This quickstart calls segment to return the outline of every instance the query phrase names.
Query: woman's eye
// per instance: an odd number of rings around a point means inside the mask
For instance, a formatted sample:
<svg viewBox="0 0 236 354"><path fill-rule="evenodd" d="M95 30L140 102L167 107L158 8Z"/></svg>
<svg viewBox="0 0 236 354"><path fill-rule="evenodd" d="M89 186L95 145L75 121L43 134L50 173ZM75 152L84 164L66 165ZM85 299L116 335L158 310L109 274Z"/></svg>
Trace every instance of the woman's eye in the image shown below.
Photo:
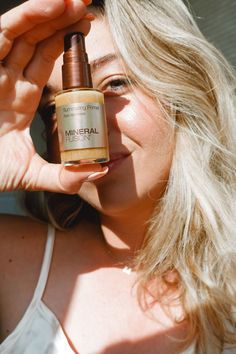
<svg viewBox="0 0 236 354"><path fill-rule="evenodd" d="M104 94L112 96L113 95L120 95L124 94L128 91L129 91L131 83L129 79L127 78L115 78L111 80L110 80L103 85L103 90Z"/></svg>

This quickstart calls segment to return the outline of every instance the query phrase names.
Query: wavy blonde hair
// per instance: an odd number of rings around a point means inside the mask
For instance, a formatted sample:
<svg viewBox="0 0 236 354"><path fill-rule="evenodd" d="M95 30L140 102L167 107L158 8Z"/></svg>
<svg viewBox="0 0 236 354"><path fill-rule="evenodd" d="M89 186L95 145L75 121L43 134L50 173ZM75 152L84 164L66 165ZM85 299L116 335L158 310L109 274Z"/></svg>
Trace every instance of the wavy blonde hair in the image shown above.
<svg viewBox="0 0 236 354"><path fill-rule="evenodd" d="M92 9L99 16L106 16L118 54L122 59L127 72L132 81L160 103L166 118L176 128L176 145L167 188L152 217L143 247L137 258L137 266L140 271L140 301L145 304L145 295L148 291L150 282L163 280L170 287L177 288L189 324L190 334L188 339L195 337L196 354L217 354L221 352L224 345L236 345L236 325L234 313L236 306L236 165L236 115L235 92L236 82L233 70L222 55L201 34L189 11L181 0L106 0L104 10L103 1L94 1ZM46 201L46 209L40 217L50 221L57 227L66 227L78 221L79 197L50 194ZM178 274L178 278L169 276L174 271ZM156 300L161 301L160 294L156 294ZM40 216L39 210L35 210L34 214Z"/></svg>
<svg viewBox="0 0 236 354"><path fill-rule="evenodd" d="M206 40L198 28L190 12L181 0L105 0L105 12L118 54L122 59L127 71L139 86L155 98L162 106L166 117L176 128L176 144L170 176L165 194L158 205L150 223L143 248L138 256L137 263L141 270L140 285L145 289L150 279L163 279L167 282L167 275L174 269L178 272L178 285L183 306L190 324L191 334L196 338L196 354L219 354L225 344L236 345L236 324L234 314L236 302L236 175L236 121L235 92L236 82L233 70L219 51Z"/></svg>

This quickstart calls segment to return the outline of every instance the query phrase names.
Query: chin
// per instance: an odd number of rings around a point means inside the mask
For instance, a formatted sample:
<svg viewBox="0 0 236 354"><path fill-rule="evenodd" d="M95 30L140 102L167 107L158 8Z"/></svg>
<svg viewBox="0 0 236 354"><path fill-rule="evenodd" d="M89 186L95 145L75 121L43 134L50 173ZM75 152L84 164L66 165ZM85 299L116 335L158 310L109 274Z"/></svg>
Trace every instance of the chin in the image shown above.
<svg viewBox="0 0 236 354"><path fill-rule="evenodd" d="M84 200L97 210L99 212L106 215L124 215L122 216L131 215L137 215L137 212L140 216L142 212L146 213L152 211L156 204L156 200L158 200L163 191L159 190L152 193L152 196L156 195L156 198L150 198L150 189L137 191L134 183L126 184L115 181L109 182L102 182L102 179L94 183L88 182L84 183L81 189L79 194L83 200Z"/></svg>
<svg viewBox="0 0 236 354"><path fill-rule="evenodd" d="M112 186L106 185L106 187L101 184L87 182L83 184L79 194L83 200L84 200L93 207L99 212L106 214L119 214L123 211L125 212L126 210L131 208L135 204L134 199L137 203L137 196L131 193L128 193L127 188L124 188L124 186L120 186L117 184L112 183Z"/></svg>

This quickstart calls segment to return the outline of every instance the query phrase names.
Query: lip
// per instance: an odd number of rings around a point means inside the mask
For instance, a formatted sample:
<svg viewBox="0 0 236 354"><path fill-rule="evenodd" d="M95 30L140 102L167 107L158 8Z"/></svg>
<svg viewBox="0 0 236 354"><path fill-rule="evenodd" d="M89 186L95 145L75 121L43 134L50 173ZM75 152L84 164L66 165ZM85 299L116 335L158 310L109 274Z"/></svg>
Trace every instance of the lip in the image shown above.
<svg viewBox="0 0 236 354"><path fill-rule="evenodd" d="M125 153L119 152L117 153L110 153L110 160L103 165L107 166L109 168L109 172L115 169L126 160L126 158L130 156L130 153Z"/></svg>

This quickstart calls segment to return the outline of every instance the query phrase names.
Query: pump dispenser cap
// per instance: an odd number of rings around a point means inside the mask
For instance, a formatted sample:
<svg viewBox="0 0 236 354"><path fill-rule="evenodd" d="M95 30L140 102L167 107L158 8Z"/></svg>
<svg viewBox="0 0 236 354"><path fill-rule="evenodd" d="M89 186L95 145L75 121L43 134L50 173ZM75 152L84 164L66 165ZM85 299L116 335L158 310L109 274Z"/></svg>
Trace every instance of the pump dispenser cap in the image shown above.
<svg viewBox="0 0 236 354"><path fill-rule="evenodd" d="M74 33L67 34L64 38L64 51L63 60L62 73L63 89L82 88L93 88L90 67L88 61L88 57L86 52L85 45L84 34L79 32L72 32Z"/></svg>

